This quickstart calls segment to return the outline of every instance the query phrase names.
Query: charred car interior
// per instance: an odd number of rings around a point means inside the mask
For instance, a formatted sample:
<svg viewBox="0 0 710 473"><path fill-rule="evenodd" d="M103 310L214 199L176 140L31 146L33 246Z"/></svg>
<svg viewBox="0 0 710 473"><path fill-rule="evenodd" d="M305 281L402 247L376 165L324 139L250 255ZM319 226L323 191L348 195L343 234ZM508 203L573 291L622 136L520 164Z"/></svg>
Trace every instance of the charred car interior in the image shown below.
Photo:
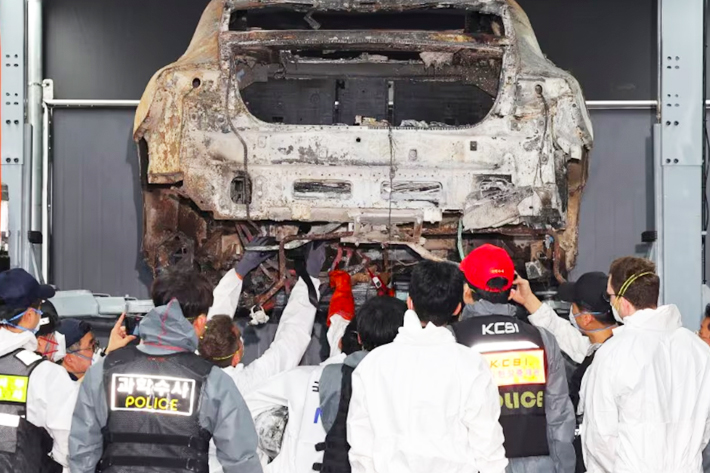
<svg viewBox="0 0 710 473"><path fill-rule="evenodd" d="M134 138L138 142L144 193L144 256L155 271L177 264L198 265L216 280L241 257L249 240L258 235L272 235L279 256L250 278L243 294L243 307L270 306L296 281L286 254L315 239L330 242L330 267L343 266L367 289L372 272L396 288L406 287L408 268L420 258L454 259L487 241L508 247L520 271L544 290L563 280L576 258L579 208L593 140L591 125L581 89L573 77L544 58L527 17L514 0L387 0L361 1L315 0L310 2L214 0L206 8L189 48L181 58L157 72L146 88L135 118Z"/></svg>

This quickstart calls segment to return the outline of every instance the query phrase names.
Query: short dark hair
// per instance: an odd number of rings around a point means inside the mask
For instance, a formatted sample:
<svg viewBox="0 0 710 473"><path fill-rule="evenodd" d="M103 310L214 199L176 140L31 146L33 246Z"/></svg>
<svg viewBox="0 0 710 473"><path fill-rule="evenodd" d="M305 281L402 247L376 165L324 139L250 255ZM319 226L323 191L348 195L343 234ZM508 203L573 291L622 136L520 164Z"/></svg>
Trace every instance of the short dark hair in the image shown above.
<svg viewBox="0 0 710 473"><path fill-rule="evenodd" d="M660 289L660 279L656 273L655 263L647 259L635 257L622 257L614 261L611 266L609 274L610 274L611 286L618 298L621 288L633 277L638 277L634 281L630 283L622 295L626 299L637 309L645 309L657 307ZM643 276L639 276L644 273L652 273Z"/></svg>
<svg viewBox="0 0 710 473"><path fill-rule="evenodd" d="M185 317L189 320L193 320L199 316L207 313L213 302L213 286L206 277L198 271L193 269L171 269L163 272L154 280L151 289L151 297L156 307L167 305L172 299L177 299Z"/></svg>
<svg viewBox="0 0 710 473"><path fill-rule="evenodd" d="M199 342L198 350L201 357L213 363L217 366L223 368L231 366L233 356L239 349L239 338L234 329L234 323L230 316L224 315L216 315L206 324L204 333Z"/></svg>
<svg viewBox="0 0 710 473"><path fill-rule="evenodd" d="M705 308L705 318L710 318L710 304L707 304Z"/></svg>
<svg viewBox="0 0 710 473"><path fill-rule="evenodd" d="M430 322L438 326L443 326L451 321L456 310L463 298L464 278L463 274L455 264L425 260L417 264L413 269L409 289L409 295L419 318L422 322Z"/></svg>
<svg viewBox="0 0 710 473"><path fill-rule="evenodd" d="M475 300L485 300L495 304L504 304L508 302L512 287L502 292L493 292L478 288L467 282L472 292ZM495 289L501 289L509 284L509 282L506 278L500 277L494 277L487 282L488 287Z"/></svg>
<svg viewBox="0 0 710 473"><path fill-rule="evenodd" d="M386 296L378 296L367 300L359 310L357 318L357 330L359 334L363 349L369 351L381 346L392 342L397 335L399 329L403 324L404 315L407 309L406 303L394 297Z"/></svg>
<svg viewBox="0 0 710 473"><path fill-rule="evenodd" d="M351 319L341 339L341 350L345 355L349 355L363 349L358 338L357 325L356 320L358 319L355 317Z"/></svg>

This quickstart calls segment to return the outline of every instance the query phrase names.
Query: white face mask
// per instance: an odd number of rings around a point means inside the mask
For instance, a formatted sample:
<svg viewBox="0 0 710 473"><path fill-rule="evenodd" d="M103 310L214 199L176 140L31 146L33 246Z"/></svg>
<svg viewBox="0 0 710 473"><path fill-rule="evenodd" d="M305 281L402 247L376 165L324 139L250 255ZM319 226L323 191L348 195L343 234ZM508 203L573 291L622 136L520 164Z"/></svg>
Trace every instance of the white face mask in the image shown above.
<svg viewBox="0 0 710 473"><path fill-rule="evenodd" d="M66 354L66 340L64 335L58 332L52 332L51 334L40 337L42 339L46 341L45 351L41 354L53 362L57 362L63 359Z"/></svg>
<svg viewBox="0 0 710 473"><path fill-rule="evenodd" d="M617 322L622 323L623 323L623 319L621 315L617 309L613 304L612 306L612 312L614 317Z"/></svg>
<svg viewBox="0 0 710 473"><path fill-rule="evenodd" d="M51 361L57 362L63 359L66 355L66 340L64 334L58 332L54 332L55 343L57 343L56 352L52 354Z"/></svg>
<svg viewBox="0 0 710 473"><path fill-rule="evenodd" d="M580 330L580 328L577 323L576 320L575 313L574 315L573 307L570 307L569 318L570 322L576 329Z"/></svg>

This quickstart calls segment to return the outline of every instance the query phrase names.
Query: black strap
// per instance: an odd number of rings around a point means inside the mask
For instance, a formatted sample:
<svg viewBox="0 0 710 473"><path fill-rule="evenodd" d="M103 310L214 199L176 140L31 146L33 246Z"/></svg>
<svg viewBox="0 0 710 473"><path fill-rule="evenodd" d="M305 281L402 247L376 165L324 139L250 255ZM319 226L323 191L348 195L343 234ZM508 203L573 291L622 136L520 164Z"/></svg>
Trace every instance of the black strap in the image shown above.
<svg viewBox="0 0 710 473"><path fill-rule="evenodd" d="M175 470L185 470L203 473L209 473L209 468L206 461L202 462L195 459L182 459L158 457L140 456L113 456L101 460L98 468L102 471L114 466L152 467L157 468L169 468Z"/></svg>
<svg viewBox="0 0 710 473"><path fill-rule="evenodd" d="M105 439L107 443L135 443L146 444L169 445L186 447L202 451L208 451L209 445L209 441L199 437L191 436L168 435L158 434L128 433L105 433Z"/></svg>
<svg viewBox="0 0 710 473"><path fill-rule="evenodd" d="M306 260L302 257L298 257L294 259L294 268L297 275L302 279L303 279L307 287L308 293L309 301L317 310L319 301L318 300L316 289L307 270Z"/></svg>

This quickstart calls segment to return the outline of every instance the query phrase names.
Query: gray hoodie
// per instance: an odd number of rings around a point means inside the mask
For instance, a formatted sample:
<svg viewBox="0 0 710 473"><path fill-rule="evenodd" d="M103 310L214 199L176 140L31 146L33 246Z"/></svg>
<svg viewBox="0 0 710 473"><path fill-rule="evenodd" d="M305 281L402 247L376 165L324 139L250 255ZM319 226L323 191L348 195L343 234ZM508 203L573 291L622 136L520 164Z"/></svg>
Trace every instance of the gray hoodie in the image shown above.
<svg viewBox="0 0 710 473"><path fill-rule="evenodd" d="M250 413L242 397L231 378L218 367L213 367L203 388L199 409L199 425L210 432L217 447L217 456L225 473L261 473L262 469L256 453L257 437ZM73 417L69 443L70 469L72 473L94 473L103 451L102 428L107 424L108 409L103 381L103 360L99 360L87 372L83 380ZM147 354L156 355L167 355L181 351L194 353L198 345L198 339L192 326L185 318L176 300L166 306L153 309L142 321L139 329L141 342L137 349Z"/></svg>
<svg viewBox="0 0 710 473"><path fill-rule="evenodd" d="M548 381L545 394L545 407L547 423L547 432L550 455L546 456L518 458L510 459L505 473L571 473L575 471L576 457L572 441L576 424L574 412L569 396L564 361L557 343L553 335L545 329L538 328L542 336L548 362ZM464 308L463 319L481 316L496 315L515 315L515 307L508 304L495 304L488 301L479 301Z"/></svg>

